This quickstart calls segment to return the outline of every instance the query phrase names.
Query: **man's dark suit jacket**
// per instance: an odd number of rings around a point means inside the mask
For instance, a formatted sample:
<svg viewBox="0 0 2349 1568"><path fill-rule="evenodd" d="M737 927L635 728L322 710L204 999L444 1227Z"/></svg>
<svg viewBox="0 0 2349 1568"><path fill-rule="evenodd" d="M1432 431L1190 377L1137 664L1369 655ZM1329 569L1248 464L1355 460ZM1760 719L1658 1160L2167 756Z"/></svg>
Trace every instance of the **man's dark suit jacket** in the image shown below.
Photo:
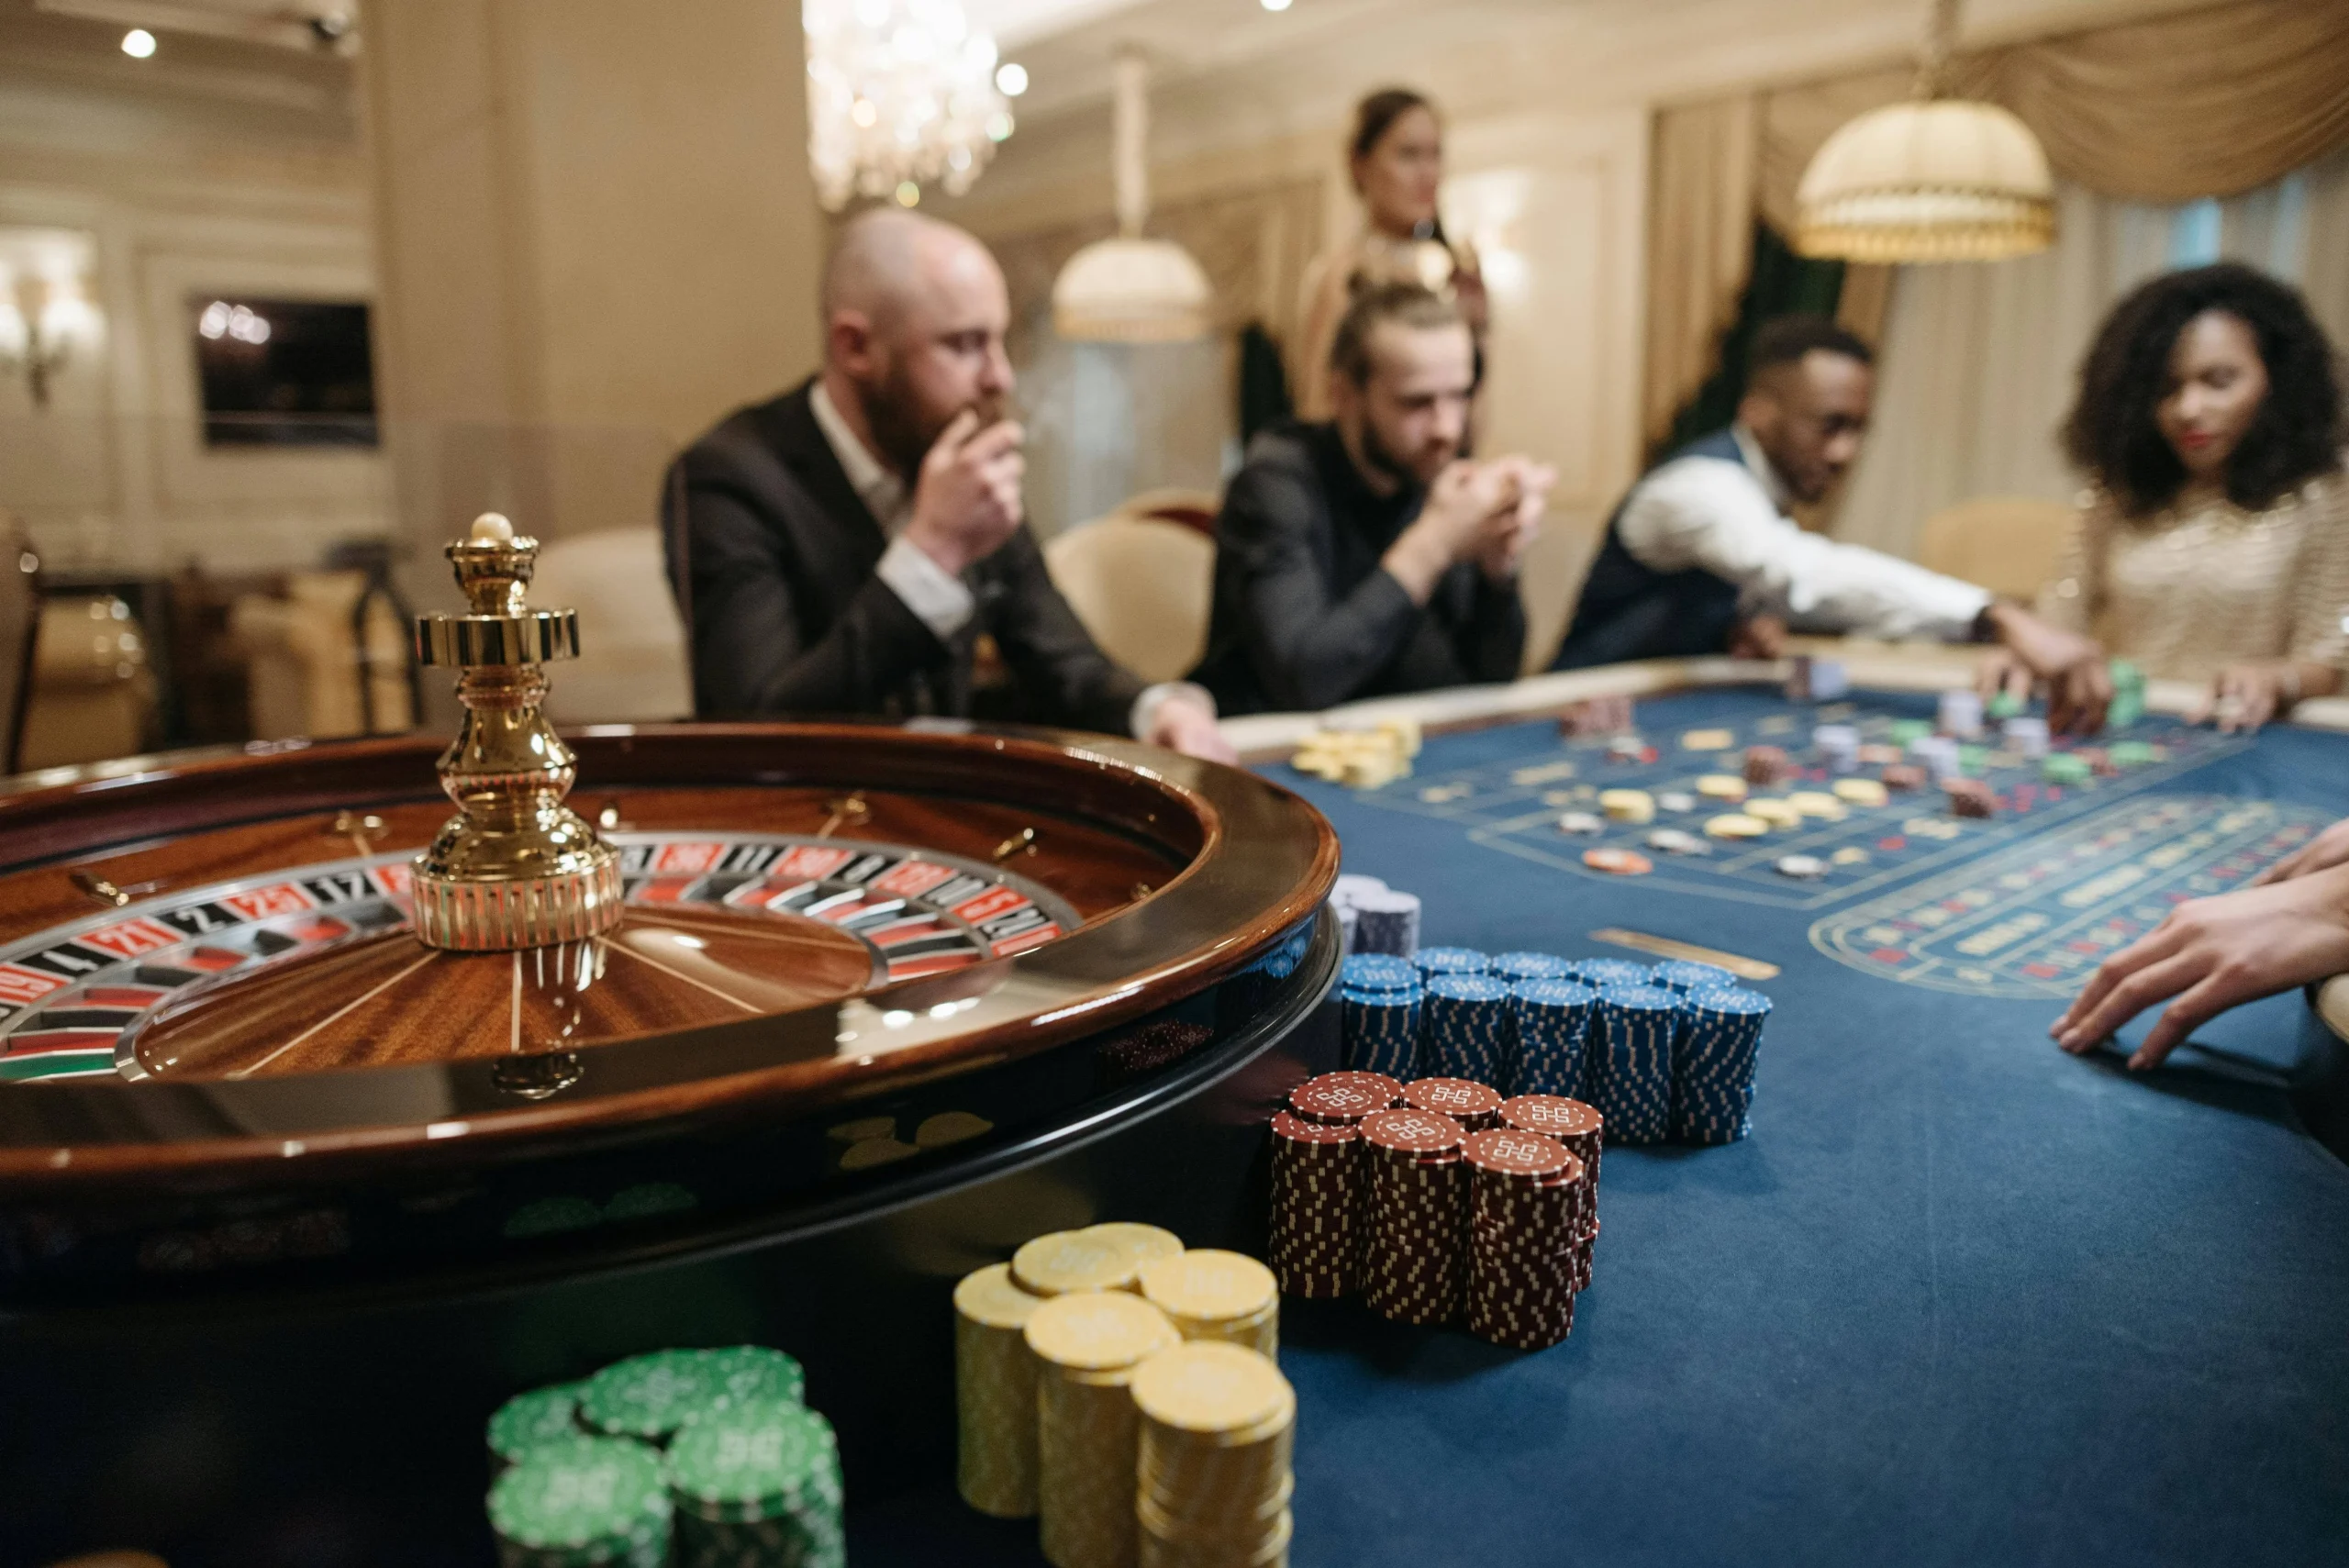
<svg viewBox="0 0 2349 1568"><path fill-rule="evenodd" d="M1026 528L963 574L976 601L973 619L944 642L874 573L888 542L831 451L809 406L813 380L774 400L738 411L696 442L671 466L663 495L664 544L671 584L691 636L696 712L704 717L785 712L965 717L972 711L974 644L991 634L1015 680L1011 717L1122 735L1142 683L1101 653L1050 579L1041 552Z"/></svg>
<svg viewBox="0 0 2349 1568"><path fill-rule="evenodd" d="M1457 562L1438 580L1428 604L1420 606L1380 563L1386 550L1418 515L1426 495L1416 488L1379 496L1362 480L1332 424L1283 424L1258 435L1229 488L1217 524L1219 548L1208 650L1192 677L1211 691L1223 713L1319 709L1353 699L1516 678L1527 628L1515 583L1493 584L1473 562Z"/></svg>

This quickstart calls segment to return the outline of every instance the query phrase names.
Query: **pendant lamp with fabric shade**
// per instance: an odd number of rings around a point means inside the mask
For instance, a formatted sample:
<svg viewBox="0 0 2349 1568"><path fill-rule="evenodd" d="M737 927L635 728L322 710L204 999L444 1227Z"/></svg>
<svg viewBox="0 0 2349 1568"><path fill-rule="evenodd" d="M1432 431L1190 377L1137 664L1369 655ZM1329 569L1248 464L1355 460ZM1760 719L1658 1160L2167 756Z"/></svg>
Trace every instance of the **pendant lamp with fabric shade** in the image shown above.
<svg viewBox="0 0 2349 1568"><path fill-rule="evenodd" d="M1112 172L1119 234L1081 249L1063 267L1052 286L1053 329L1063 339L1133 342L1170 342L1198 339L1210 331L1211 288L1198 263L1173 241L1145 238L1141 232L1147 214L1147 63L1139 50L1126 49L1116 58Z"/></svg>
<svg viewBox="0 0 2349 1568"><path fill-rule="evenodd" d="M1916 100L1869 111L1839 128L1814 155L1798 188L1796 249L1805 255L1873 263L1997 260L2043 250L2054 240L2054 184L2043 151L2031 130L2011 113L1994 104L1942 97L1956 28L1958 0L1936 0Z"/></svg>

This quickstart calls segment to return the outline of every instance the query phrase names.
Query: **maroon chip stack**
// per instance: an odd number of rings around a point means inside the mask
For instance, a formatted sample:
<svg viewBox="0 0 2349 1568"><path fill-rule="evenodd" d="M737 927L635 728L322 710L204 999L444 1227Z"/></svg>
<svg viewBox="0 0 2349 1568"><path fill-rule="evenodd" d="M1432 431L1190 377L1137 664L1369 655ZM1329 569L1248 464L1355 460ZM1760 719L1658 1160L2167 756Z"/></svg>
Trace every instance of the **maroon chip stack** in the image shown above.
<svg viewBox="0 0 2349 1568"><path fill-rule="evenodd" d="M1776 746L1757 745L1748 749L1743 755L1743 777L1750 785L1760 787L1773 786L1787 780L1795 770L1788 753Z"/></svg>
<svg viewBox="0 0 2349 1568"><path fill-rule="evenodd" d="M1403 1103L1411 1107L1447 1116L1467 1131L1479 1131L1499 1126L1503 1095L1485 1084L1463 1078L1431 1077L1414 1080L1403 1087Z"/></svg>
<svg viewBox="0 0 2349 1568"><path fill-rule="evenodd" d="M1459 1312L1467 1270L1465 1226L1467 1169L1461 1162L1462 1128L1447 1117L1418 1108L1383 1110L1365 1118L1360 1128L1363 1212L1356 1283L1367 1305L1386 1318L1407 1323L1429 1325L1449 1322Z"/></svg>
<svg viewBox="0 0 2349 1568"><path fill-rule="evenodd" d="M1471 1172L1470 1262L1465 1300L1466 1328L1480 1338L1512 1348L1535 1351L1560 1342L1571 1332L1577 1284L1573 1245L1588 1227L1588 1188L1580 1162L1553 1140L1510 1127L1472 1134L1463 1142L1462 1160Z"/></svg>
<svg viewBox="0 0 2349 1568"><path fill-rule="evenodd" d="M1346 1295L1356 1240L1353 1218L1359 1134L1355 1127L1319 1124L1284 1111L1272 1120L1271 1181L1273 1198L1268 1260L1283 1294L1297 1297L1328 1299Z"/></svg>
<svg viewBox="0 0 2349 1568"><path fill-rule="evenodd" d="M1356 1126L1366 1115L1403 1104L1403 1087L1389 1075L1368 1072L1348 1071L1320 1074L1296 1087L1288 1096L1289 1109L1304 1120L1332 1126Z"/></svg>
<svg viewBox="0 0 2349 1568"><path fill-rule="evenodd" d="M1571 1249L1575 1291L1589 1288L1595 1240L1598 1231L1598 1192L1604 1125L1600 1112L1585 1103L1563 1095L1520 1095L1505 1102L1499 1110L1505 1125L1552 1138L1575 1155L1583 1167L1585 1228L1573 1240Z"/></svg>

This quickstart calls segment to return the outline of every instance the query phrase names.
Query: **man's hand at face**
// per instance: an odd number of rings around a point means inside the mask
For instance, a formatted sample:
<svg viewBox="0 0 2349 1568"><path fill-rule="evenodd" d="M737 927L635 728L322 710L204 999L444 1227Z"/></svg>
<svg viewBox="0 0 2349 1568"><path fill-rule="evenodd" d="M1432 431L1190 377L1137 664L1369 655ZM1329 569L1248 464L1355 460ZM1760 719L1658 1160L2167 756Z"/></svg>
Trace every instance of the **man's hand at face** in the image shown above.
<svg viewBox="0 0 2349 1568"><path fill-rule="evenodd" d="M1419 517L1388 549L1381 563L1401 584L1416 603L1425 605L1443 573L1459 561L1508 558L1508 571L1514 571L1514 556L1523 549L1518 513L1528 505L1525 459L1487 462L1456 460L1436 475ZM1538 517L1541 501L1546 497L1547 480L1531 501L1532 515Z"/></svg>
<svg viewBox="0 0 2349 1568"><path fill-rule="evenodd" d="M1238 754L1221 730L1214 714L1198 703L1177 694L1160 702L1150 720L1148 732L1141 738L1148 743L1162 746L1201 759L1229 764L1238 763Z"/></svg>
<svg viewBox="0 0 2349 1568"><path fill-rule="evenodd" d="M1001 547L1022 524L1023 431L1018 424L1004 419L981 428L978 414L965 409L944 429L926 455L917 482L912 516L905 534L944 570L956 575Z"/></svg>
<svg viewBox="0 0 2349 1568"><path fill-rule="evenodd" d="M1548 495L1556 479L1555 469L1520 455L1498 459L1488 466L1514 484L1517 494L1514 504L1504 506L1488 516L1480 526L1472 553L1488 581L1504 584L1517 574L1525 549L1538 534Z"/></svg>

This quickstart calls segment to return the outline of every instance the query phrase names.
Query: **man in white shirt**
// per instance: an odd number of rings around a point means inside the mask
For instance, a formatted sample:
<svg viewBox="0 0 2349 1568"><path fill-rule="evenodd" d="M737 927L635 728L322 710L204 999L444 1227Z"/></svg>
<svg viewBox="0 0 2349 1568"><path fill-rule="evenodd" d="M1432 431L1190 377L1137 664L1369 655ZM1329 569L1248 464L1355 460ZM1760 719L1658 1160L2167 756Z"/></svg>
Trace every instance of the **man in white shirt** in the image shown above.
<svg viewBox="0 0 2349 1568"><path fill-rule="evenodd" d="M1217 760L1232 759L1206 692L1184 682L1146 685L1099 651L1050 580L1041 553L1023 525L1021 428L1005 416L1015 379L1003 345L1010 311L1003 275L983 244L951 224L883 209L847 224L824 278L825 366L815 379L773 401L738 411L694 444L671 468L662 507L669 576L691 634L696 711L706 716L782 712L959 717L972 713L977 640L991 637L1012 677L1011 717L1119 732Z"/></svg>
<svg viewBox="0 0 2349 1568"><path fill-rule="evenodd" d="M1630 660L1728 652L1775 657L1787 629L1898 639L2005 641L2036 674L2059 687L2102 677L2094 644L2058 630L1980 588L1885 554L1805 531L1786 514L1792 505L1821 500L1856 459L1867 428L1873 392L1872 355L1859 339L1820 317L1788 317L1766 324L1755 337L1749 385L1732 426L1685 447L1640 480L1613 516L1553 669L1575 668Z"/></svg>

